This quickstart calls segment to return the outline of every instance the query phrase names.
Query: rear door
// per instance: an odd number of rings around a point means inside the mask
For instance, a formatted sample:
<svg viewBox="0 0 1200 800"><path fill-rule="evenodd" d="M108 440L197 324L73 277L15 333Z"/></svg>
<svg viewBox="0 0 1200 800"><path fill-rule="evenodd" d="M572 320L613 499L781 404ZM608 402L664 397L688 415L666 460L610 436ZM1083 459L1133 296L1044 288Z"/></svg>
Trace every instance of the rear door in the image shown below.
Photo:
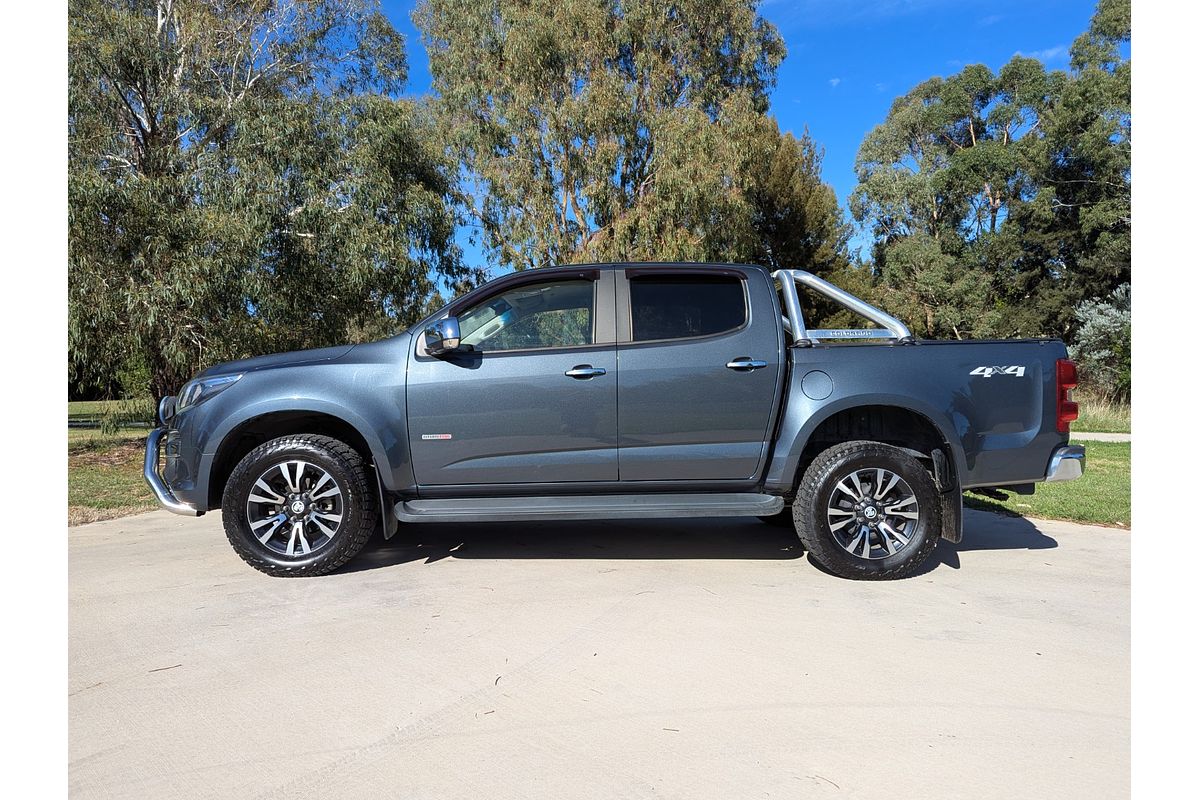
<svg viewBox="0 0 1200 800"><path fill-rule="evenodd" d="M543 276L523 273L463 307L450 309L459 319L463 348L438 358L425 353L420 342L410 363L407 388L410 447L417 483L422 486L471 486L616 480L616 365L611 271L585 270Z"/></svg>
<svg viewBox="0 0 1200 800"><path fill-rule="evenodd" d="M682 267L628 268L617 282L617 345L619 362L618 409L619 468L621 481L740 481L754 478L763 462L781 383L783 343L774 287L766 273L747 269L692 270Z"/></svg>

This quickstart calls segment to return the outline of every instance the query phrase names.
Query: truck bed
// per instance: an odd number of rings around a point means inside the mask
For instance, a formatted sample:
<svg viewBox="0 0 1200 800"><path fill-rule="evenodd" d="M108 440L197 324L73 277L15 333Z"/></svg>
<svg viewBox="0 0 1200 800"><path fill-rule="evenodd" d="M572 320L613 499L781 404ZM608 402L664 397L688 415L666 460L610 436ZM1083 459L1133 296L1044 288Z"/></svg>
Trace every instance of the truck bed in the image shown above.
<svg viewBox="0 0 1200 800"><path fill-rule="evenodd" d="M789 348L789 379L785 391L785 410L767 477L768 485L794 471L800 455L796 444L806 442L817 428L841 411L878 405L908 409L930 421L954 457L954 467L963 488L1030 483L1044 477L1051 456L1069 437L1056 429L1056 360L1068 357L1063 342L1053 339L924 341L885 344L823 345Z"/></svg>

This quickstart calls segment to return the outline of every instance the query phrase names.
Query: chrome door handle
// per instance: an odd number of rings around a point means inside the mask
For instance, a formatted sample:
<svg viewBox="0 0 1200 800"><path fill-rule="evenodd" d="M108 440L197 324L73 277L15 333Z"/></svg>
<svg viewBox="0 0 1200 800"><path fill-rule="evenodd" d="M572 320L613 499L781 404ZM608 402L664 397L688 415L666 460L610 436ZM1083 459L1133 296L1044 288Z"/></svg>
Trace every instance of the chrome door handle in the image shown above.
<svg viewBox="0 0 1200 800"><path fill-rule="evenodd" d="M606 374L605 368L596 368L586 364L578 365L569 370L564 373L566 376L581 380L585 380L597 376L601 376Z"/></svg>
<svg viewBox="0 0 1200 800"><path fill-rule="evenodd" d="M768 366L768 362L760 360L745 358L741 358L732 360L725 365L727 368L739 371L752 371L758 369L764 368Z"/></svg>

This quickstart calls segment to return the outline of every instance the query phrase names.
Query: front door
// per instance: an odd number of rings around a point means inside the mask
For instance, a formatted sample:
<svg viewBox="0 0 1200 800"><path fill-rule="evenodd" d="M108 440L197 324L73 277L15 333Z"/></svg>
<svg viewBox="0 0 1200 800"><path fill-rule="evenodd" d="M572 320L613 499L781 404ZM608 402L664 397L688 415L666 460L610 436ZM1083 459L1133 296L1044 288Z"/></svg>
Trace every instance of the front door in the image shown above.
<svg viewBox="0 0 1200 800"><path fill-rule="evenodd" d="M611 273L579 271L545 278L509 282L457 312L461 336L460 350L437 358L425 354L421 342L411 360L407 384L408 425L413 465L418 485L433 486L614 481L618 478L616 447L617 360L613 338L611 287Z"/></svg>
<svg viewBox="0 0 1200 800"><path fill-rule="evenodd" d="M764 458L779 387L783 346L772 282L762 273L731 269L688 272L680 268L640 269L626 269L628 291L619 286L621 317L618 330L620 373L618 396L619 464L621 481L739 481L754 478Z"/></svg>

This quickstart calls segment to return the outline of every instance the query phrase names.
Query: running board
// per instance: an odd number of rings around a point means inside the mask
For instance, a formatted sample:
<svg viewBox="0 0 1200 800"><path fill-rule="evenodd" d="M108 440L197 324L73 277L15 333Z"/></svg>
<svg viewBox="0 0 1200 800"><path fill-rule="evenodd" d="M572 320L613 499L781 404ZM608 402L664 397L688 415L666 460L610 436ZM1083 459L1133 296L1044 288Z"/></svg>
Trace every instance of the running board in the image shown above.
<svg viewBox="0 0 1200 800"><path fill-rule="evenodd" d="M662 494L553 496L510 498L421 499L397 502L395 506L396 517L403 522L460 522L609 519L741 516L770 516L782 510L785 502L778 496L750 493L711 493L707 494Z"/></svg>

